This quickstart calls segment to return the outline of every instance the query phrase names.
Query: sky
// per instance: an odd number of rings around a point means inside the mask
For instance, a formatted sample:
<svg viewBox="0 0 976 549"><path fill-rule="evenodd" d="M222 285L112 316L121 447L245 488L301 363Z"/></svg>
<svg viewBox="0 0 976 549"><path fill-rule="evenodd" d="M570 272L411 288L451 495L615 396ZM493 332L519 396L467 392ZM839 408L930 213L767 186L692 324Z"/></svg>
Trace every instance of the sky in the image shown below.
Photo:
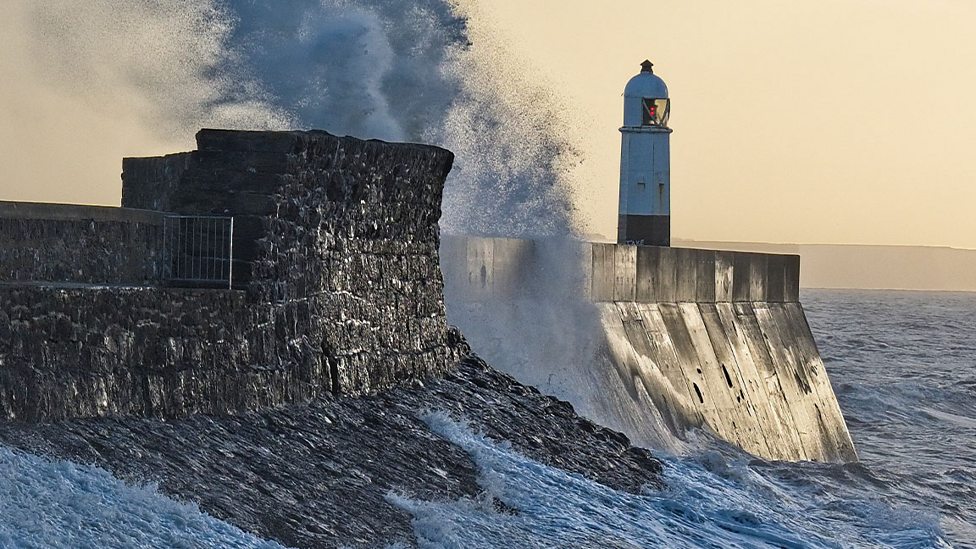
<svg viewBox="0 0 976 549"><path fill-rule="evenodd" d="M547 88L554 112L564 119L566 138L578 151L579 161L569 175L577 208L588 221L584 233L615 235L623 86L648 57L672 93L672 234L680 239L805 243L922 245L976 248L976 68L976 42L972 32L976 3L967 0L717 1L464 0L473 50L494 51L487 59L516 66L533 85ZM52 75L75 70L76 64L37 44L74 39L73 50L91 52L122 51L124 34L111 27L93 35L49 25L43 38L31 35L38 27L23 26L24 3L2 2L0 12L0 200L119 204L121 156L161 154L190 149L192 137L145 124L143 98L118 87L123 81L108 67L77 77L78 86L55 85ZM208 91L194 88L193 75L208 68L199 60L215 54L203 41L179 41L185 20L151 31L171 34L169 45L136 62L150 66L135 79L158 78L173 66L173 79L187 78L183 93L205 103ZM80 26L108 15L91 8L79 17L58 19ZM167 97L160 109L178 108L180 97ZM221 29L208 29L209 40L219 40Z"/></svg>
<svg viewBox="0 0 976 549"><path fill-rule="evenodd" d="M590 199L593 231L612 236L615 221L623 86L644 58L650 58L670 90L672 139L672 233L682 239L844 244L848 243L976 247L976 40L971 23L976 20L976 2L953 0L687 1L665 2L618 0L611 2L521 0L483 3L481 24L537 68L578 121L587 158L576 175L579 192Z"/></svg>

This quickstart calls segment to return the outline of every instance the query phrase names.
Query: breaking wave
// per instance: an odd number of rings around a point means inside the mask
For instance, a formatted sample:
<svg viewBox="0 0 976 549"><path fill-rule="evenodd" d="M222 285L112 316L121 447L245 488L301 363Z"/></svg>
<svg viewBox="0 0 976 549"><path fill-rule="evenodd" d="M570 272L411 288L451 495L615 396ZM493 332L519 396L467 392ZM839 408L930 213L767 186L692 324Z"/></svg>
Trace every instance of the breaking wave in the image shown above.
<svg viewBox="0 0 976 549"><path fill-rule="evenodd" d="M814 481L803 482L766 464L752 463L745 454L727 455L711 450L690 458L662 455L666 489L637 495L614 490L579 476L543 465L516 453L508 445L495 443L442 413L427 413L425 419L431 429L469 452L478 465L485 496L477 500L449 501L421 501L393 493L387 499L414 515L414 527L421 547L682 547L829 548L886 546L897 547L948 547L935 516L898 508L868 497L842 501L823 489L826 481L868 483L871 475L857 466L806 464L799 467Z"/></svg>
<svg viewBox="0 0 976 549"><path fill-rule="evenodd" d="M564 173L578 153L563 137L549 92L529 81L512 56L497 45L469 42L464 6L445 0L283 0L275 2L196 0L136 1L89 0L72 2L16 4L27 27L31 62L47 85L65 90L107 116L136 119L147 133L188 143L199 127L231 127L245 129L319 128L342 135L398 141L418 141L442 145L458 155L445 192L442 228L449 232L542 236L575 232L574 211Z"/></svg>
<svg viewBox="0 0 976 549"><path fill-rule="evenodd" d="M195 504L176 502L161 495L151 486L140 487L127 485L104 470L65 461L55 461L0 446L0 547L47 548L64 547L223 547L265 549L281 549L281 545L254 537L233 526L202 513Z"/></svg>
<svg viewBox="0 0 976 549"><path fill-rule="evenodd" d="M136 1L80 0L73 2L9 2L0 9L27 24L32 65L50 87L66 90L105 116L136 119L144 130L165 139L187 139L202 126L268 129L315 127L360 137L432 142L453 150L458 158L445 191L442 222L444 231L512 236L562 236L574 234L578 223L564 175L578 154L563 135L550 95L512 64L502 48L470 43L465 8L444 0L284 0L277 2L197 0ZM810 317L864 464L854 465L765 463L707 438L678 457L662 453L669 490L637 496L621 493L531 461L436 414L427 418L432 429L469 451L481 468L485 489L516 512L502 513L484 502L427 502L389 496L415 516L418 537L430 545L607 545L607 537L624 546L741 546L816 547L855 546L944 547L942 526L962 545L976 538L971 448L945 441L974 439L972 303L900 296L814 294ZM274 547L200 513L194 506L166 500L151 488L129 487L99 470L0 449L0 545L217 545L239 547ZM600 371L590 360L597 317L576 299L553 299L526 307L491 361L527 377L563 368L565 377L531 380L546 391L572 395L579 370ZM474 341L485 323L448 310ZM598 397L582 409L595 415L618 404ZM644 444L670 450L666 440L655 441L653 427ZM553 273L561 269L571 256L552 259ZM905 321L905 299L919 314ZM556 283L548 291L557 294L567 288Z"/></svg>

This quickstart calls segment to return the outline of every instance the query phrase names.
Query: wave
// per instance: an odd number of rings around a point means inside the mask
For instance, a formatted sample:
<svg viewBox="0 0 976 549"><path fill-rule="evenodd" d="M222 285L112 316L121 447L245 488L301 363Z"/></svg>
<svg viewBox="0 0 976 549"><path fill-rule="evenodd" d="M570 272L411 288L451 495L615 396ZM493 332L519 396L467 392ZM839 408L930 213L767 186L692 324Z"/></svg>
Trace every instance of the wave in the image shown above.
<svg viewBox="0 0 976 549"><path fill-rule="evenodd" d="M556 102L544 86L534 84L512 54L484 40L471 44L464 5L446 0L283 0L275 3L246 0L138 0L121 4L110 0L92 0L84 2L17 3L12 25L28 44L30 70L40 75L40 81L120 123L133 121L140 133L187 144L201 126L252 129L318 128L337 134L397 141L420 141L444 146L458 155L444 195L442 229L456 232L534 236L575 233L575 212L565 172L579 154L565 137Z"/></svg>
<svg viewBox="0 0 976 549"><path fill-rule="evenodd" d="M0 446L0 547L177 547L198 546L267 549L282 549L281 545L255 537L233 526L202 513L196 504L177 502L160 495L153 486L129 486L102 469L33 455Z"/></svg>
<svg viewBox="0 0 976 549"><path fill-rule="evenodd" d="M474 500L446 501L423 501L391 492L387 499L413 515L416 534L422 547L542 547L563 546L586 547L728 547L827 548L887 545L902 547L947 547L936 518L866 499L838 501L814 482L805 487L768 474L778 469L742 458L729 459L715 451L684 459L661 453L666 489L638 495L619 492L579 476L542 465L513 451L508 445L492 441L445 414L431 411L422 417L432 430L466 450L477 464L485 497ZM804 478L857 475L857 467L805 464Z"/></svg>

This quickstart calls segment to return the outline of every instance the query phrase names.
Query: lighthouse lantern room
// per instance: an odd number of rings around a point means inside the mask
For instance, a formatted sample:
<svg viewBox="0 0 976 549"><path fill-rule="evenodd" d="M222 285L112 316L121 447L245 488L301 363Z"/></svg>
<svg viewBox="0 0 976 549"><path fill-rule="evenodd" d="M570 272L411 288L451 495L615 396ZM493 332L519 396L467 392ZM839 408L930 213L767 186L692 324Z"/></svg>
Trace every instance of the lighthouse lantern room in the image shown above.
<svg viewBox="0 0 976 549"><path fill-rule="evenodd" d="M646 59L641 65L641 72L627 83L624 93L624 121L620 131L622 135L618 230L618 242L645 245L670 246L670 181L669 136L672 131L668 126L670 107L667 87L662 79L653 73L653 64Z"/></svg>

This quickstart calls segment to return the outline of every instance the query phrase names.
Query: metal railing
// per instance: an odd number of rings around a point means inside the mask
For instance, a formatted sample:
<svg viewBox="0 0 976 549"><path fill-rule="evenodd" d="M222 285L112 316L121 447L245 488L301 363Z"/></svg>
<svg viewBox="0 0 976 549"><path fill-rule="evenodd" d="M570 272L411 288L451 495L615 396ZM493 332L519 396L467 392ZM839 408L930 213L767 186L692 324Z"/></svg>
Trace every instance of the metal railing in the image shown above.
<svg viewBox="0 0 976 549"><path fill-rule="evenodd" d="M223 216L203 216L169 215L164 217L163 234L163 277L170 285L180 285L233 288L233 244L234 218Z"/></svg>

